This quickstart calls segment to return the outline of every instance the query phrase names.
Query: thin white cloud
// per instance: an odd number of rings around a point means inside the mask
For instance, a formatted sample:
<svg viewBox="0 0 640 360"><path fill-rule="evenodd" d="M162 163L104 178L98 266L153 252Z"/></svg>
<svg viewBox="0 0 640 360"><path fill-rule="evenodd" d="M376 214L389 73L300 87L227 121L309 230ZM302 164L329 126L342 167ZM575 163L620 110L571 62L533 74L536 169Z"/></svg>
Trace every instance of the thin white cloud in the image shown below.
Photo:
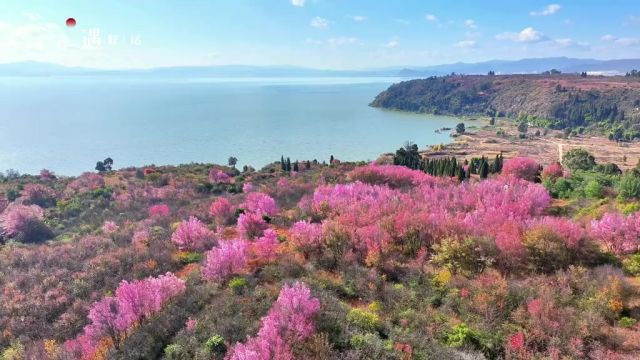
<svg viewBox="0 0 640 360"><path fill-rule="evenodd" d="M610 34L607 34L601 37L602 42L603 41L613 43L613 44L625 47L634 46L640 45L640 38L624 37L619 38Z"/></svg>
<svg viewBox="0 0 640 360"><path fill-rule="evenodd" d="M426 20L432 22L437 22L438 20L438 18L433 14L426 14L425 17Z"/></svg>
<svg viewBox="0 0 640 360"><path fill-rule="evenodd" d="M387 49L388 48L397 48L399 45L399 41L395 40L393 40L389 42L386 44Z"/></svg>
<svg viewBox="0 0 640 360"><path fill-rule="evenodd" d="M551 42L557 47L562 48L573 48L581 50L590 50L590 44L586 42L577 41L569 38L564 38L560 39L555 39Z"/></svg>
<svg viewBox="0 0 640 360"><path fill-rule="evenodd" d="M410 23L411 22L405 19L397 18L399 19L394 19L394 21L400 24L405 25L409 25Z"/></svg>
<svg viewBox="0 0 640 360"><path fill-rule="evenodd" d="M311 38L306 38L305 41L306 44L316 45L320 45L324 43L322 42L324 41Z"/></svg>
<svg viewBox="0 0 640 360"><path fill-rule="evenodd" d="M42 17L41 15L37 13L27 12L23 12L23 15L30 21L38 21L42 19Z"/></svg>
<svg viewBox="0 0 640 360"><path fill-rule="evenodd" d="M519 32L507 32L496 35L496 39L501 40L508 40L516 42L533 43L543 41L548 39L542 32L538 31L531 27L528 27Z"/></svg>
<svg viewBox="0 0 640 360"><path fill-rule="evenodd" d="M481 37L483 35L479 32L471 31L466 31L465 33L465 37L468 39L472 39Z"/></svg>
<svg viewBox="0 0 640 360"><path fill-rule="evenodd" d="M615 44L623 46L635 46L640 45L640 39L636 38L624 37L623 38L619 38L615 40L614 41Z"/></svg>
<svg viewBox="0 0 640 360"><path fill-rule="evenodd" d="M557 4L552 4L548 5L540 11L531 11L530 14L532 16L547 16L552 15L556 13L561 9L561 5Z"/></svg>
<svg viewBox="0 0 640 360"><path fill-rule="evenodd" d="M464 25L468 28L472 29L476 29L478 27L474 20L470 19L466 19L468 20L465 20Z"/></svg>
<svg viewBox="0 0 640 360"><path fill-rule="evenodd" d="M362 22L368 19L367 18L367 17L361 15L357 15L352 17L353 21L358 22Z"/></svg>
<svg viewBox="0 0 640 360"><path fill-rule="evenodd" d="M456 43L453 46L457 48L467 49L470 48L474 48L476 45L477 44L475 40L464 40Z"/></svg>
<svg viewBox="0 0 640 360"><path fill-rule="evenodd" d="M603 41L611 42L617 39L616 38L616 37L610 34L605 34L607 35L603 35L600 39Z"/></svg>
<svg viewBox="0 0 640 360"><path fill-rule="evenodd" d="M292 5L298 7L303 7L305 4L305 0L291 0Z"/></svg>
<svg viewBox="0 0 640 360"><path fill-rule="evenodd" d="M327 39L326 43L332 46L339 46L355 44L359 41L356 37L338 37L336 38L331 38Z"/></svg>
<svg viewBox="0 0 640 360"><path fill-rule="evenodd" d="M327 28L329 24L329 22L328 20L318 16L315 16L310 22L310 24L312 27L320 29Z"/></svg>

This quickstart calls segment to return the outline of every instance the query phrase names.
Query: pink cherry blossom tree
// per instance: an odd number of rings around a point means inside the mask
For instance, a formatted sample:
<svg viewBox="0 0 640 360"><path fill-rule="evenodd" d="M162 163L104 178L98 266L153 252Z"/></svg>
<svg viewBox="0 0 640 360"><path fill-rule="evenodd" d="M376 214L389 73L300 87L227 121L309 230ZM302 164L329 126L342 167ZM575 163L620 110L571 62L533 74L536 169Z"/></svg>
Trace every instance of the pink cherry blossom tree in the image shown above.
<svg viewBox="0 0 640 360"><path fill-rule="evenodd" d="M178 247L181 251L202 251L207 249L215 243L215 239L213 234L202 221L191 215L188 220L182 222L173 233L171 239Z"/></svg>

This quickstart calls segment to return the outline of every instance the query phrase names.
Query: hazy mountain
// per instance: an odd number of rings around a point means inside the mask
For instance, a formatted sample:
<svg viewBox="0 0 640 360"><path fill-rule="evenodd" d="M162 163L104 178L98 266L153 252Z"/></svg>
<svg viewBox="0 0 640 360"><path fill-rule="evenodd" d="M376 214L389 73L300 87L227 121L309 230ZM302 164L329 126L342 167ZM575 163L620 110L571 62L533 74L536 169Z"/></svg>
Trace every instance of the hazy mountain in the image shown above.
<svg viewBox="0 0 640 360"><path fill-rule="evenodd" d="M565 72L580 72L587 71L592 72L625 73L633 69L640 69L640 59L605 60L585 59L581 59L562 57L555 57L553 58L534 58L511 61L499 60L495 60L477 63L460 63L448 64L424 67L410 67L402 70L400 75L411 77L419 77L448 74L452 72L466 74L485 74L490 71L494 71L498 74L515 74L538 73L548 70L555 69Z"/></svg>
<svg viewBox="0 0 640 360"><path fill-rule="evenodd" d="M144 70L104 70L74 67L67 67L48 63L34 62L27 62L0 64L0 76L58 76L81 75L126 75L176 77L359 77L394 76L413 78L448 74L452 72L464 74L485 74L489 71L494 71L498 74L514 74L537 73L552 69L556 69L565 72L600 72L608 74L625 73L633 69L640 69L640 59L599 60L591 59L581 59L561 57L537 58L515 60L497 60L475 63L459 63L425 66L388 67L373 69L349 70L331 70L315 69L292 66L254 66L244 65L167 67Z"/></svg>

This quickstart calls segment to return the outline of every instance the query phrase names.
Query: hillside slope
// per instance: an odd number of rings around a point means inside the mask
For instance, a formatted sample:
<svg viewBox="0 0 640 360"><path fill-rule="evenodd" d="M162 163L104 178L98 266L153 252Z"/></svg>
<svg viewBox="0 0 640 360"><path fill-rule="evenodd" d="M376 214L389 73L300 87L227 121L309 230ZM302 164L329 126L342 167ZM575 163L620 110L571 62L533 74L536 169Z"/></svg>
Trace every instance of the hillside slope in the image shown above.
<svg viewBox="0 0 640 360"><path fill-rule="evenodd" d="M515 117L527 117L529 121L538 122L546 126L558 129L580 127L598 127L602 129L611 129L617 126L622 126L627 130L640 130L640 82L637 78L566 75L522 75L488 76L474 75L476 76L458 76L434 77L397 83L378 95L370 105L377 107L406 111L455 115L478 115L482 114Z"/></svg>

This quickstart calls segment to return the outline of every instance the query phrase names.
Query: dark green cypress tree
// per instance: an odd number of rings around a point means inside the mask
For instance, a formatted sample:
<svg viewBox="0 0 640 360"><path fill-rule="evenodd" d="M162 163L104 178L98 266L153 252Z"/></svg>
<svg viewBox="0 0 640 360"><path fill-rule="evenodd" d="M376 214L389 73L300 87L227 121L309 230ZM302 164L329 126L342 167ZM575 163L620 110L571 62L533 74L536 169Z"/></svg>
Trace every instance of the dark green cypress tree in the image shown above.
<svg viewBox="0 0 640 360"><path fill-rule="evenodd" d="M294 162L293 171L298 172L299 172L299 164L297 160Z"/></svg>
<svg viewBox="0 0 640 360"><path fill-rule="evenodd" d="M332 164L334 160L334 156L332 155L330 156L330 160L329 164ZM397 165L399 165L398 163Z"/></svg>
<svg viewBox="0 0 640 360"><path fill-rule="evenodd" d="M305 166L306 170L309 170L311 167L311 162L307 160L306 162L305 160Z"/></svg>
<svg viewBox="0 0 640 360"><path fill-rule="evenodd" d="M461 182L462 182L465 180L466 176L465 170L464 170L463 166L458 166L457 175L458 180Z"/></svg>
<svg viewBox="0 0 640 360"><path fill-rule="evenodd" d="M286 171L290 172L291 170L291 162L289 157L287 157L286 164Z"/></svg>
<svg viewBox="0 0 640 360"><path fill-rule="evenodd" d="M488 177L489 171L489 167L487 162L485 161L483 161L480 170L480 177L481 179L485 179Z"/></svg>
<svg viewBox="0 0 640 360"><path fill-rule="evenodd" d="M282 154L280 162L281 168L282 171L286 171L286 166L285 161L283 156Z"/></svg>

